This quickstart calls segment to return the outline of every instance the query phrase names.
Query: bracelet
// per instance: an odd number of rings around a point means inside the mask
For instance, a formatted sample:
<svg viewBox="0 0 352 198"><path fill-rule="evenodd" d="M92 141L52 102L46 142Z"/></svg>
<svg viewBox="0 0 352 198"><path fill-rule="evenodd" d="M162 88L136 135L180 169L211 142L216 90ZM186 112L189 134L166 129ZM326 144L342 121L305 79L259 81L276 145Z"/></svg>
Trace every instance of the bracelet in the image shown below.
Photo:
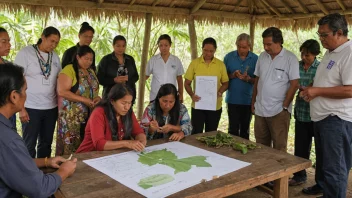
<svg viewBox="0 0 352 198"><path fill-rule="evenodd" d="M48 168L48 163L47 165L48 160L47 156L46 158L45 156L45 167Z"/></svg>

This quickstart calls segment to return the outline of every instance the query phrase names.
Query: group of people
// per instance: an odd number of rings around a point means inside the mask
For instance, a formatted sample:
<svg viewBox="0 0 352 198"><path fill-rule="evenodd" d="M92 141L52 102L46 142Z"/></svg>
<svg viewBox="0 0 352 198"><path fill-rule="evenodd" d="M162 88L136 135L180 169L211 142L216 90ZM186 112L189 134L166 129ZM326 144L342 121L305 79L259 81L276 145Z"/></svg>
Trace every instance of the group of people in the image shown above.
<svg viewBox="0 0 352 198"><path fill-rule="evenodd" d="M23 194L32 197L47 197L54 193L64 179L74 173L77 159L67 160L60 156L66 154L127 148L142 152L148 140L163 138L178 142L187 135L217 130L222 112L222 96L225 90L229 124L228 132L249 140L249 128L253 113L255 117L254 131L256 142L286 152L290 119L293 111L295 120L295 155L309 159L313 135L316 148L316 185L302 190L307 194L315 194L324 193L324 197L345 197L349 171L351 167L352 114L351 69L348 65L352 48L352 44L347 37L347 23L343 15L337 14L329 14L318 21L319 28L317 33L323 46L327 51L320 63L316 57L320 52L319 42L310 38L300 46L301 62L294 54L283 47L284 42L281 30L275 27L267 28L262 34L264 50L259 56L250 51L252 44L249 35L244 33L239 35L236 40L237 50L228 53L222 62L214 56L217 46L215 39L209 37L202 41L202 56L192 61L185 73L180 59L170 53L171 37L165 34L160 36L157 42L160 52L149 60L146 70L146 79L152 76L150 102L139 122L131 108L136 98L136 83L139 79L134 58L125 53L127 41L121 34L113 39L113 52L103 57L96 68L95 63L95 53L90 47L95 31L87 22L83 23L79 33L79 43L65 51L61 64L58 56L54 51L60 40L60 32L54 27L46 27L37 43L26 47L19 51L13 64L1 57L0 62L0 129L3 135L0 141L0 158L8 163L0 163L0 194L13 197ZM195 103L203 99L194 92L197 88L195 81L197 76L215 76L217 80L217 98L216 109L212 111L195 108ZM10 50L10 38L5 29L0 28L0 57L7 56ZM292 185L300 185L308 179L304 170L294 174L288 184ZM192 99L191 118L184 103L183 88ZM56 122L57 122L56 157L50 158L51 148ZM16 133L15 112L18 112L22 125L23 139ZM43 174L37 167L48 167L59 168L55 173ZM99 85L103 85L103 95L99 96ZM294 109L292 102L298 89ZM13 175L6 174L8 168L12 169Z"/></svg>

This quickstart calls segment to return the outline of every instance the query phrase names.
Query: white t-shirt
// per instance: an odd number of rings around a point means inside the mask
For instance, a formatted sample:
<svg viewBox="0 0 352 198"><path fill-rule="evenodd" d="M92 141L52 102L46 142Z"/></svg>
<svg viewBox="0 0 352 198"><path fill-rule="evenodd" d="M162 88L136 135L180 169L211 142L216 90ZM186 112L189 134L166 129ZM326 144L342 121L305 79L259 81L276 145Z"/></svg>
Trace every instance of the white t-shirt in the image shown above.
<svg viewBox="0 0 352 198"><path fill-rule="evenodd" d="M44 81L44 76L42 72L35 48L31 45L20 50L17 55L15 59L14 63L24 68L24 75L26 79L27 83L27 92L26 90L27 98L25 103L25 107L33 109L44 110L51 109L57 107L57 96L56 91L57 79L58 75L61 70L60 60L57 54L53 52L51 68L50 76L49 77L49 81ZM46 63L48 57L48 53L40 52L41 56L43 57Z"/></svg>
<svg viewBox="0 0 352 198"><path fill-rule="evenodd" d="M352 41L348 41L331 52L327 51L326 52L317 70L314 80L313 87L332 87L348 85L352 85ZM335 115L342 119L347 121L352 122L352 98L342 99L333 99L322 97L315 97L310 103L310 113L312 121L318 121L322 120L330 115Z"/></svg>
<svg viewBox="0 0 352 198"><path fill-rule="evenodd" d="M170 55L166 63L165 63L160 54L153 56L149 61L147 65L146 72L146 76L151 76L149 75L153 74L152 78L150 96L150 101L154 100L155 99L161 85L168 83L174 84L177 88L177 76L180 76L184 74L184 71L183 66L179 58L171 54Z"/></svg>
<svg viewBox="0 0 352 198"><path fill-rule="evenodd" d="M262 117L271 117L276 115L280 113L283 109L283 103L286 97L286 94L290 86L290 80L300 79L299 72L299 63L297 57L291 52L283 48L281 51L273 60L267 52L262 52L258 58L254 74L259 77L257 88L257 93L255 105L255 114ZM292 110L292 101L287 109L291 114Z"/></svg>

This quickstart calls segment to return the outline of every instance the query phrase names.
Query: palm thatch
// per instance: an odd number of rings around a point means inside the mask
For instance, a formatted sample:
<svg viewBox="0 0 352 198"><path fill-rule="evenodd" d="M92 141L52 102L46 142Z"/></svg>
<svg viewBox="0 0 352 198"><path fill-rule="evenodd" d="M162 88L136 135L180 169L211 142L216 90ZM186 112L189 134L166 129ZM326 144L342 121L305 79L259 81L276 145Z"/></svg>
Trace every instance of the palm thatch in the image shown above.
<svg viewBox="0 0 352 198"><path fill-rule="evenodd" d="M213 23L220 24L224 23L240 25L247 25L251 21L255 21L256 24L263 26L291 27L294 29L308 29L314 27L318 19L325 14L338 12L347 15L346 19L351 20L352 8L352 1L348 0L0 0L0 8L15 12L23 9L39 16L48 17L52 10L59 16L79 18L83 13L95 18L107 17L108 18L116 16L123 18L131 18L135 20L140 20L145 18L145 13L152 13L154 20L183 23L192 18L199 22Z"/></svg>

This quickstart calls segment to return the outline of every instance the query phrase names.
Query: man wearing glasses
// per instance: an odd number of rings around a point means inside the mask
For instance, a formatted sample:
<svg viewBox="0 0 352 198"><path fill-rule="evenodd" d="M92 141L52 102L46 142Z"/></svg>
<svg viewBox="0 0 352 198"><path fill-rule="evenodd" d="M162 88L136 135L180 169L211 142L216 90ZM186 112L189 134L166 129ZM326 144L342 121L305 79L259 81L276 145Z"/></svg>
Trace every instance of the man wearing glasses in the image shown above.
<svg viewBox="0 0 352 198"><path fill-rule="evenodd" d="M316 152L316 173L315 177L316 183L314 186L303 189L303 192L307 194L318 194L323 193L324 197L345 198L346 194L349 172L351 168L352 152L352 60L352 42L347 37L348 29L345 17L339 14L331 14L321 18L318 22L319 27L317 32L320 38L322 44L327 50L317 70L313 85L312 87L308 87L301 91L300 95L305 101L310 102L310 113L312 121L314 121L314 132Z"/></svg>

